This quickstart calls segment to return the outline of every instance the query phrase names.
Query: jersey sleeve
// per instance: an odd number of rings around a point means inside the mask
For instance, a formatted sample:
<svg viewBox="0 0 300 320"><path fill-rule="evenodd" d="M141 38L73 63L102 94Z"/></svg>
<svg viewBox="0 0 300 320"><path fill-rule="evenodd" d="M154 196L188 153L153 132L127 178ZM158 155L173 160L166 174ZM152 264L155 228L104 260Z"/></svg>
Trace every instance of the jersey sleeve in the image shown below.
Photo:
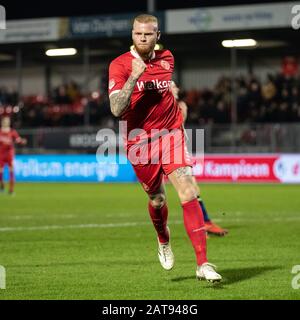
<svg viewBox="0 0 300 320"><path fill-rule="evenodd" d="M120 91L122 89L128 78L128 76L125 70L124 65L120 62L121 61L116 60L112 61L109 67L109 79L108 90L109 96Z"/></svg>
<svg viewBox="0 0 300 320"><path fill-rule="evenodd" d="M21 138L17 131L15 130L13 130L12 135L13 141L17 143L20 143L22 139Z"/></svg>
<svg viewBox="0 0 300 320"><path fill-rule="evenodd" d="M174 67L174 57L172 53L170 53L172 52L168 50L168 55L170 67L170 68L173 73Z"/></svg>

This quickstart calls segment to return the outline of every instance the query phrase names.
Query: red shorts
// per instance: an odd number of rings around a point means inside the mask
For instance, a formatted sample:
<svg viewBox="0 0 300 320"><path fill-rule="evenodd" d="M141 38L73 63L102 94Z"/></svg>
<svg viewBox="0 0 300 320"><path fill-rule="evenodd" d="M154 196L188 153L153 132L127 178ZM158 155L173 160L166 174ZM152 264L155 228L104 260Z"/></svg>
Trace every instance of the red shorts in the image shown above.
<svg viewBox="0 0 300 320"><path fill-rule="evenodd" d="M3 154L1 155L0 156L0 167L2 168L6 165L10 166L10 168L13 164L13 162L14 156L11 154Z"/></svg>
<svg viewBox="0 0 300 320"><path fill-rule="evenodd" d="M170 174L175 170L181 167L192 166L192 160L187 150L183 129L177 129L175 134L169 133L158 138L150 143L145 143L142 148L136 145L132 146L131 153L131 155L128 154L129 149L128 147L127 154L139 181L142 185L145 191L149 194L154 194L159 193L160 187L162 183L164 175L168 176ZM133 155L139 154L142 163L138 163L132 156Z"/></svg>

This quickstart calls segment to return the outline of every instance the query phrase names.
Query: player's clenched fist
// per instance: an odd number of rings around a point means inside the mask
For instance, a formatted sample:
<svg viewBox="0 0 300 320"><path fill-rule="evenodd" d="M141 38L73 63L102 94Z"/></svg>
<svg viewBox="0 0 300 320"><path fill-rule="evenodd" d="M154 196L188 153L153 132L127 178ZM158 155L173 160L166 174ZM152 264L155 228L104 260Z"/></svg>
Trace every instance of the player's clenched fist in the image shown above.
<svg viewBox="0 0 300 320"><path fill-rule="evenodd" d="M142 75L146 68L146 64L140 59L138 58L136 58L132 60L132 71L131 75L135 78L137 79Z"/></svg>

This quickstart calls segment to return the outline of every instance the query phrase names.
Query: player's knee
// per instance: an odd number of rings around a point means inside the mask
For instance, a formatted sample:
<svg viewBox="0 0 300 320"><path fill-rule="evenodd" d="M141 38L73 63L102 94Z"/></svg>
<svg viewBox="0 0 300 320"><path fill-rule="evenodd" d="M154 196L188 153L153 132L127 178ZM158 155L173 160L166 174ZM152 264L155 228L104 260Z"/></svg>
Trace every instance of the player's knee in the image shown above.
<svg viewBox="0 0 300 320"><path fill-rule="evenodd" d="M195 180L195 185L197 196L201 195L200 194L200 189L197 183L196 182Z"/></svg>
<svg viewBox="0 0 300 320"><path fill-rule="evenodd" d="M153 208L154 207L155 209L159 209L163 207L165 203L166 199L165 195L163 194L156 194L158 195L150 196L150 202Z"/></svg>

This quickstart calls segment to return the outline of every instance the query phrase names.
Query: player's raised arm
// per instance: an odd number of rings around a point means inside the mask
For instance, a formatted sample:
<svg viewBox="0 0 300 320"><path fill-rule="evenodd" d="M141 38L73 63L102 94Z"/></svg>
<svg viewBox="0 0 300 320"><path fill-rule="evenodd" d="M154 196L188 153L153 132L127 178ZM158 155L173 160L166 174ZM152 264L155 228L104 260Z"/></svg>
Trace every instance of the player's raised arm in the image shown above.
<svg viewBox="0 0 300 320"><path fill-rule="evenodd" d="M114 116L118 117L126 110L129 105L132 93L134 89L136 83L139 78L143 73L145 71L146 67L145 63L140 59L137 58L132 60L132 70L131 74L121 90L120 91L115 93L110 96L110 103L111 111Z"/></svg>
<svg viewBox="0 0 300 320"><path fill-rule="evenodd" d="M27 144L27 139L25 138L18 137L15 141L15 143L23 146Z"/></svg>
<svg viewBox="0 0 300 320"><path fill-rule="evenodd" d="M23 145L23 146L27 144L27 140L26 138L22 138L15 129L13 132L13 137L16 144Z"/></svg>

